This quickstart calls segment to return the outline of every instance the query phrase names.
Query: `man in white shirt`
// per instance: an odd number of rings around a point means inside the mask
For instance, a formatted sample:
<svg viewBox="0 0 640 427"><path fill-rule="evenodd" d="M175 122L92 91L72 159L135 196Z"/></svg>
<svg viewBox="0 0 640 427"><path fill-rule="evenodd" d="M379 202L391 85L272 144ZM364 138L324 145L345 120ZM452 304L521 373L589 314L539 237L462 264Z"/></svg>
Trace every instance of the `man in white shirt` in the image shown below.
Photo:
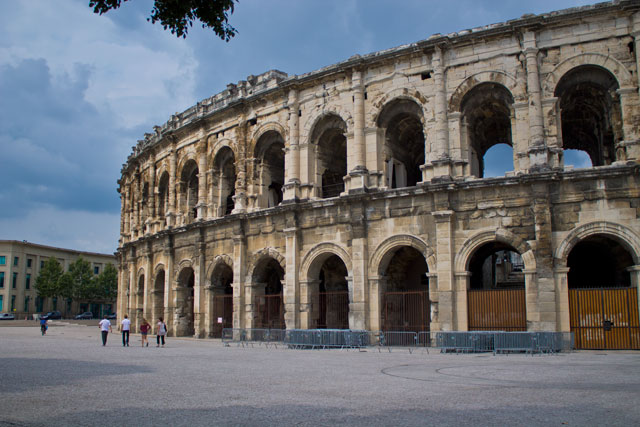
<svg viewBox="0 0 640 427"><path fill-rule="evenodd" d="M129 340L131 321L129 320L127 315L124 315L124 319L122 320L121 325L122 338L123 346L129 346Z"/></svg>
<svg viewBox="0 0 640 427"><path fill-rule="evenodd" d="M103 346L106 346L107 338L109 332L112 332L112 329L110 321L108 320L106 314L103 319L100 321L99 326L101 330Z"/></svg>

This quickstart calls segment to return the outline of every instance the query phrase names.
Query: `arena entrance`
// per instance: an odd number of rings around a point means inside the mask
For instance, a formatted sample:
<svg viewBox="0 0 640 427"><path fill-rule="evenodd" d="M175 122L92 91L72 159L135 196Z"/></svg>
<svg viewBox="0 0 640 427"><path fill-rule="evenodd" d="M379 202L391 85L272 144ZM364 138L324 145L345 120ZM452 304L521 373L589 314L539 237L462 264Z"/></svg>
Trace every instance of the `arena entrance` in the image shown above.
<svg viewBox="0 0 640 427"><path fill-rule="evenodd" d="M254 284L256 289L255 306L255 328L285 329L283 297L283 289L282 282L284 278L284 271L281 265L273 258L267 257L256 269L254 280Z"/></svg>
<svg viewBox="0 0 640 427"><path fill-rule="evenodd" d="M469 263L470 279L470 287L467 294L468 316L468 331L527 331L524 270L523 262L519 253L508 244L500 242L491 242L480 247L474 254Z"/></svg>
<svg viewBox="0 0 640 427"><path fill-rule="evenodd" d="M382 302L381 323L383 332L425 332L430 330L430 310L428 268L424 255L413 247L403 246L396 250L388 265L384 274L386 278L385 289L382 296ZM388 340L392 339L392 335L387 336L388 344L394 345Z"/></svg>
<svg viewBox="0 0 640 427"><path fill-rule="evenodd" d="M186 267L180 273L178 279L178 286L176 290L178 314L177 321L175 326L176 336L192 336L195 334L194 321L194 291L195 277L193 269L190 267Z"/></svg>
<svg viewBox="0 0 640 427"><path fill-rule="evenodd" d="M640 332L637 289L632 287L628 267L633 265L633 258L618 242L605 236L595 235L583 239L573 248L567 259L570 315L570 330L574 333L575 345L577 349L640 349Z"/></svg>
<svg viewBox="0 0 640 427"><path fill-rule="evenodd" d="M335 255L331 255L322 265L319 276L318 309L316 327L319 329L349 329L349 299L347 278L348 274L347 269L342 259Z"/></svg>
<svg viewBox="0 0 640 427"><path fill-rule="evenodd" d="M232 286L233 278L233 271L227 264L221 263L215 267L211 277L212 293L212 307L210 336L216 338L221 338L223 328L232 328L233 322L233 290Z"/></svg>

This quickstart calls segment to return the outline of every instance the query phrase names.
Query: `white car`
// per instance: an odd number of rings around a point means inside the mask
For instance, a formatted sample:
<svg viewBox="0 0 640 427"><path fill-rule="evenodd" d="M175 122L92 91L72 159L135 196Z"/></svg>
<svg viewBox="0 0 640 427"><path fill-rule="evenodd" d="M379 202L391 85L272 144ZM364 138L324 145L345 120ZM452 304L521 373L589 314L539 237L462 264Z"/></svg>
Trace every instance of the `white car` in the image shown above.
<svg viewBox="0 0 640 427"><path fill-rule="evenodd" d="M0 313L0 320L15 320L15 316L13 314L9 313Z"/></svg>

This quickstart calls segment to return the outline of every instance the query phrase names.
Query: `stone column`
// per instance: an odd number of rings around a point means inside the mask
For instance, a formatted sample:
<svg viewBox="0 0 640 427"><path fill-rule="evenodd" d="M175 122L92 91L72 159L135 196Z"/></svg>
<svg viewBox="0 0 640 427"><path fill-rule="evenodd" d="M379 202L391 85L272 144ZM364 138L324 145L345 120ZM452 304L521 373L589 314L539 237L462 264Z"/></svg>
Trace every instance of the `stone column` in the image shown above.
<svg viewBox="0 0 640 427"><path fill-rule="evenodd" d="M432 60L432 64L434 72L435 98L435 108L436 128L435 149L433 154L429 153L425 153L425 160L431 154L432 157L433 173L434 178L450 177L451 173L451 163L449 151L449 139L447 109L447 99L446 82L444 60L442 49L436 45ZM423 180L427 179L423 171ZM427 143L424 148L427 149Z"/></svg>
<svg viewBox="0 0 640 427"><path fill-rule="evenodd" d="M629 271L630 277L631 287L635 287L637 291L637 295L638 301L637 306L639 309L639 321L640 319L640 265L633 265L635 266L628 267L626 271Z"/></svg>
<svg viewBox="0 0 640 427"><path fill-rule="evenodd" d="M202 221L206 216L206 209L207 205L206 200L206 194L207 184L206 180L207 176L206 171L206 142L205 145L205 149L201 149L198 155L198 202L196 206L197 212L197 220Z"/></svg>
<svg viewBox="0 0 640 427"><path fill-rule="evenodd" d="M300 328L305 329L315 329L317 326L317 320L319 316L319 286L320 282L317 280L299 280L300 298Z"/></svg>
<svg viewBox="0 0 640 427"><path fill-rule="evenodd" d="M541 91L539 78L538 59L538 49L536 43L536 34L531 31L526 31L523 36L524 53L526 62L527 82L527 86L529 97L529 145L528 150L530 166L529 164L529 171L539 171L549 169L549 158L544 136L544 123L542 114Z"/></svg>
<svg viewBox="0 0 640 427"><path fill-rule="evenodd" d="M130 256L128 265L129 281L129 292L128 297L129 301L128 308L129 306L128 314L130 321L134 322L137 307L136 304L137 291L136 287L137 285L135 276L136 272L136 267L133 256Z"/></svg>
<svg viewBox="0 0 640 427"><path fill-rule="evenodd" d="M454 212L450 210L440 210L432 213L436 223L437 261L438 289L438 310L441 330L446 331L456 330L456 320L453 315L458 311L455 303L456 299L456 293L454 290L454 278L453 273L454 251L453 220Z"/></svg>
<svg viewBox="0 0 640 427"><path fill-rule="evenodd" d="M354 136L353 153L348 153L349 173L349 184L347 187L350 193L357 193L366 191L368 185L367 180L366 155L365 135L364 131L365 123L365 107L364 96L365 88L363 80L363 74L361 70L352 70L352 77L353 106L354 130Z"/></svg>
<svg viewBox="0 0 640 427"><path fill-rule="evenodd" d="M176 179L177 157L176 149L172 148L170 155L169 162L169 182L168 189L169 197L168 210L166 213L166 220L167 228L171 228L175 226L176 208Z"/></svg>
<svg viewBox="0 0 640 427"><path fill-rule="evenodd" d="M553 267L553 258L552 235L550 191L547 183L541 183L531 185L532 208L534 219L535 240L536 280L538 292L537 310L538 314L537 319L531 318L539 324L531 324L533 330L556 330L556 297ZM527 302L527 307L529 311L534 308ZM530 317L529 312L526 317Z"/></svg>
<svg viewBox="0 0 640 427"><path fill-rule="evenodd" d="M470 283L471 273L467 271L456 271L454 274L454 291L453 304L455 308L455 312L453 326L446 329L442 325L441 321L439 330L446 331L452 330L457 331L469 331L468 320L468 291L470 287ZM438 308L438 317L441 318L440 313L440 309L441 305L439 303Z"/></svg>
<svg viewBox="0 0 640 427"><path fill-rule="evenodd" d="M151 315L153 314L152 309L152 303L153 273L153 256L151 244L147 244L147 252L145 255L145 279L144 290L143 307L143 311L142 316L148 320Z"/></svg>
<svg viewBox="0 0 640 427"><path fill-rule="evenodd" d="M367 306L369 299L369 293L367 275L368 271L368 252L367 231L364 216L364 212L360 210L353 210L352 215L352 265L351 278L348 278L349 290L349 327L352 329L364 330L368 328L368 317Z"/></svg>
<svg viewBox="0 0 640 427"><path fill-rule="evenodd" d="M299 269L299 244L298 227L293 226L283 230L286 237L286 261L283 291L285 325L287 329L298 329L301 327L300 316L300 290L298 273Z"/></svg>
<svg viewBox="0 0 640 427"><path fill-rule="evenodd" d="M168 333L173 335L175 330L175 322L171 321L172 315L174 311L175 303L175 297L172 292L172 290L175 286L174 281L175 274L174 269L174 259L175 255L173 249L173 241L171 236L167 236L167 242L164 250L164 254L167 261L165 276L164 303L164 311L163 316L168 328ZM153 325L154 329L158 319L154 319Z"/></svg>
<svg viewBox="0 0 640 427"><path fill-rule="evenodd" d="M246 243L244 235L240 227L237 229L234 228L234 235L233 240L234 244L233 261L233 281L232 285L233 289L233 328L243 328L247 327L245 319L245 276L247 259L246 258Z"/></svg>
<svg viewBox="0 0 640 427"><path fill-rule="evenodd" d="M555 331L560 332L570 332L570 312L568 292L568 276L569 268L565 267L556 267L554 270L554 278L556 309L556 326Z"/></svg>
<svg viewBox="0 0 640 427"><path fill-rule="evenodd" d="M206 245L204 239L204 232L202 229L196 245L198 257L198 263L197 270L193 272L196 274L194 282L195 289L194 290L193 314L194 318L194 336L198 338L203 338L207 336L205 332L206 327L205 322L205 313L203 310L205 305L204 300L205 296L206 278Z"/></svg>
<svg viewBox="0 0 640 427"><path fill-rule="evenodd" d="M369 293L368 310L369 314L368 321L369 330L374 331L381 331L383 326L381 323L381 313L383 301L383 296L386 285L386 278L383 276L368 277L369 289Z"/></svg>
<svg viewBox="0 0 640 427"><path fill-rule="evenodd" d="M620 101L622 128L623 135L615 144L615 148L616 152L611 154L614 161L623 164L628 160L636 160L640 158L640 140L637 127L634 122L633 112L638 108L637 102L638 96L635 87L619 88L617 91Z"/></svg>
<svg viewBox="0 0 640 427"><path fill-rule="evenodd" d="M123 243L129 242L131 236L130 234L129 209L129 205L130 201L129 197L129 186L125 184L121 186L122 190L121 196L122 202L122 235Z"/></svg>
<svg viewBox="0 0 640 427"><path fill-rule="evenodd" d="M289 113L289 143L285 150L285 166L286 182L283 188L283 202L292 202L298 200L300 196L299 190L300 186L300 165L299 134L299 112L298 91L292 88L289 93L288 103Z"/></svg>

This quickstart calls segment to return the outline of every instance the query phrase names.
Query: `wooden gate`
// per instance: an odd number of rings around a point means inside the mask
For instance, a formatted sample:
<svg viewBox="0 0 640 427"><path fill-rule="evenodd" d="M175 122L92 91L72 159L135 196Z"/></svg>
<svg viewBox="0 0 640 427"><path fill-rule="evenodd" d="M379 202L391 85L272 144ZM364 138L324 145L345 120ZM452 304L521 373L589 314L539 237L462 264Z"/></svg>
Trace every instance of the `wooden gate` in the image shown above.
<svg viewBox="0 0 640 427"><path fill-rule="evenodd" d="M211 333L213 338L222 338L222 328L232 328L233 318L233 295L229 294L230 295L214 295L213 300L213 307L212 320L213 324Z"/></svg>
<svg viewBox="0 0 640 427"><path fill-rule="evenodd" d="M468 290L468 330L527 331L526 315L525 288L520 289L510 289Z"/></svg>
<svg viewBox="0 0 640 427"><path fill-rule="evenodd" d="M384 294L384 305L382 323L383 327L383 331L407 331L418 332L429 331L430 323L430 303L427 291L411 291L409 292L388 292Z"/></svg>
<svg viewBox="0 0 640 427"><path fill-rule="evenodd" d="M637 288L594 288L590 289L569 289L570 329L574 333L575 345L577 349L640 349L640 331L637 292Z"/></svg>

